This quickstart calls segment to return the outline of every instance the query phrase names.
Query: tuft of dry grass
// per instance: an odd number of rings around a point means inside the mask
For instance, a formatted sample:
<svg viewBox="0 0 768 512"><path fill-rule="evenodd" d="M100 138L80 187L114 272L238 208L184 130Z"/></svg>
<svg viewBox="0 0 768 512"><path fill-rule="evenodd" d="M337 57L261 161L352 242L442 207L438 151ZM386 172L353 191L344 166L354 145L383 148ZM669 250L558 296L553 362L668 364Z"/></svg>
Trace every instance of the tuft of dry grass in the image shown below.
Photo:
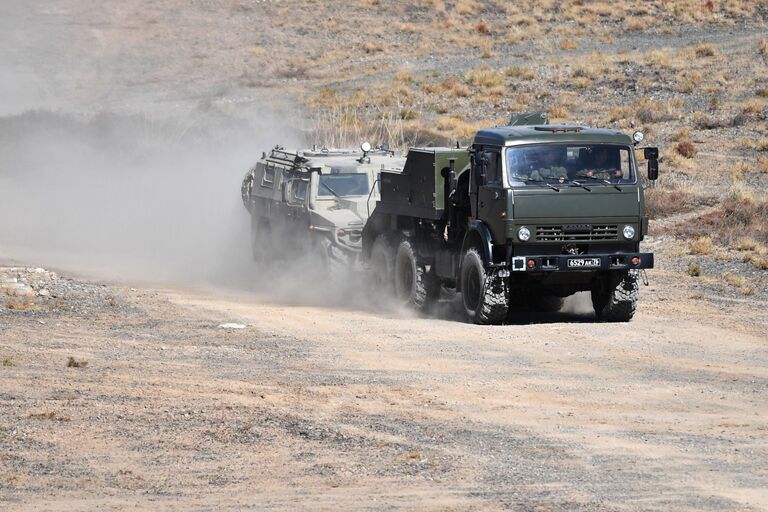
<svg viewBox="0 0 768 512"><path fill-rule="evenodd" d="M465 79L470 85L473 85L482 89L486 89L496 87L503 85L504 81L503 75L487 66L481 66L471 70L466 74Z"/></svg>
<svg viewBox="0 0 768 512"><path fill-rule="evenodd" d="M706 43L700 43L695 46L694 50L697 57L711 57L717 55L716 49L712 44Z"/></svg>
<svg viewBox="0 0 768 512"><path fill-rule="evenodd" d="M696 154L696 149L692 142L688 141L681 141L675 145L675 149L677 153L684 157L689 159L693 158Z"/></svg>
<svg viewBox="0 0 768 512"><path fill-rule="evenodd" d="M566 38L563 38L560 42L560 49L565 50L571 50L576 49L580 46L572 39Z"/></svg>
<svg viewBox="0 0 768 512"><path fill-rule="evenodd" d="M757 249L759 245L757 241L750 237L739 237L733 245L736 250L743 251L752 251Z"/></svg>
<svg viewBox="0 0 768 512"><path fill-rule="evenodd" d="M423 91L428 94L433 94L451 98L464 98L471 95L471 89L454 77L449 77L437 83L425 83L421 85Z"/></svg>
<svg viewBox="0 0 768 512"><path fill-rule="evenodd" d="M13 360L12 362L11 358L4 358L2 362L2 366L5 367L13 367L14 365Z"/></svg>
<svg viewBox="0 0 768 512"><path fill-rule="evenodd" d="M700 236L691 240L688 245L688 250L689 254L698 255L707 255L712 254L714 248L714 244L712 239L708 236Z"/></svg>
<svg viewBox="0 0 768 512"><path fill-rule="evenodd" d="M758 53L762 55L768 55L768 39L764 38L758 42Z"/></svg>
<svg viewBox="0 0 768 512"><path fill-rule="evenodd" d="M507 68L505 72L506 76L514 78L518 78L526 81L535 79L537 75L534 71L528 68L517 66L514 66Z"/></svg>
<svg viewBox="0 0 768 512"><path fill-rule="evenodd" d="M765 106L764 102L756 99L752 99L745 102L742 106L741 112L744 114L760 114L764 111Z"/></svg>
<svg viewBox="0 0 768 512"><path fill-rule="evenodd" d="M701 273L700 265L694 262L689 262L686 271L689 276L694 277L698 277L702 274Z"/></svg>
<svg viewBox="0 0 768 512"><path fill-rule="evenodd" d="M756 267L757 269L762 270L768 270L768 255L757 253L759 252L750 252L745 255L743 259L744 263L749 263Z"/></svg>
<svg viewBox="0 0 768 512"><path fill-rule="evenodd" d="M21 311L32 311L37 309L37 305L33 301L29 300L10 300L5 303L6 308L10 310Z"/></svg>
<svg viewBox="0 0 768 512"><path fill-rule="evenodd" d="M71 421L70 416L58 415L54 412L48 412L46 413L34 413L27 416L31 419L43 420L54 421L67 422Z"/></svg>
<svg viewBox="0 0 768 512"><path fill-rule="evenodd" d="M692 210L696 205L695 197L689 191L680 189L673 186L667 186L663 187L655 187L647 189L645 193L645 202L647 213L651 219L657 219Z"/></svg>
<svg viewBox="0 0 768 512"><path fill-rule="evenodd" d="M84 368L88 366L88 361L84 360L78 360L73 357L69 357L68 361L66 366L69 368Z"/></svg>
<svg viewBox="0 0 768 512"><path fill-rule="evenodd" d="M491 35L492 33L491 27L486 23L484 22L479 22L475 27L475 29L479 34L484 35Z"/></svg>

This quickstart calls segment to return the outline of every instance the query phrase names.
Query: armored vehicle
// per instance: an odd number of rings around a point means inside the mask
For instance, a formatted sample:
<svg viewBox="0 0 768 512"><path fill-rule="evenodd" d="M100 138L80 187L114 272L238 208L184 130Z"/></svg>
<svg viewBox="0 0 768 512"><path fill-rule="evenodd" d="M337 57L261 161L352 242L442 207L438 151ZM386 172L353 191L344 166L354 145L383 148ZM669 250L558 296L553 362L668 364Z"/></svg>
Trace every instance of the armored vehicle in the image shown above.
<svg viewBox="0 0 768 512"><path fill-rule="evenodd" d="M442 286L460 292L463 309L470 320L481 325L503 323L513 308L558 308L563 298L578 291L590 291L597 318L608 321L630 321L636 309L639 270L654 267L653 253L640 252L640 242L649 229L636 159L641 133L636 131L635 140L617 130L547 124L544 115L514 116L509 126L480 130L468 148L410 148L403 172L381 172L381 200L363 230L363 253L379 286L391 288L397 298L423 310L438 299ZM650 181L658 178L658 148L643 148Z"/></svg>
<svg viewBox="0 0 768 512"><path fill-rule="evenodd" d="M393 173L404 165L404 158L397 155L385 145L374 149L367 142L358 150L316 148L290 151L278 145L266 154L246 174L241 187L242 200L251 217L251 243L254 260L265 263L278 259L283 260L292 255L311 255L330 266L356 264L361 250L361 236L363 227L379 196L378 176L384 165Z"/></svg>

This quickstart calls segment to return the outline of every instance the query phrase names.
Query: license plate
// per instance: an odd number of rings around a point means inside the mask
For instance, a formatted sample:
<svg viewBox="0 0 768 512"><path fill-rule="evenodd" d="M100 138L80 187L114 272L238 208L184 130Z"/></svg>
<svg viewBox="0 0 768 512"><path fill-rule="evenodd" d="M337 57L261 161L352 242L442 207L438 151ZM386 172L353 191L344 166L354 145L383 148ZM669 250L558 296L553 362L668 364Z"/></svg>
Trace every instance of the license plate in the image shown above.
<svg viewBox="0 0 768 512"><path fill-rule="evenodd" d="M575 258L568 260L568 267L574 268L593 267L600 267L600 258Z"/></svg>

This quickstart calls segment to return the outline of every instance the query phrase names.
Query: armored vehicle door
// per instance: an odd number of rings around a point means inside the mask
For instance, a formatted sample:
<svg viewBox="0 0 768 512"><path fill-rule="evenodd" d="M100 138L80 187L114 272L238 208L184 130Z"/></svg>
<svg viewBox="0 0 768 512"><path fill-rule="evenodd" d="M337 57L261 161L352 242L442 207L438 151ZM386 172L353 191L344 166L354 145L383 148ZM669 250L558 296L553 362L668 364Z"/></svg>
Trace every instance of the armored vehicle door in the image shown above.
<svg viewBox="0 0 768 512"><path fill-rule="evenodd" d="M490 229L494 242L498 243L505 238L503 213L506 209L506 192L503 186L501 158L500 149L495 147L487 147L475 153L475 164L476 168L473 177L475 181L476 199L476 204L473 204L473 217L483 221Z"/></svg>
<svg viewBox="0 0 768 512"><path fill-rule="evenodd" d="M306 206L307 202L309 181L291 174L286 173L286 178L282 185L282 199L280 207L283 226L286 236L291 237L291 241L301 240L305 237L308 227L308 211Z"/></svg>

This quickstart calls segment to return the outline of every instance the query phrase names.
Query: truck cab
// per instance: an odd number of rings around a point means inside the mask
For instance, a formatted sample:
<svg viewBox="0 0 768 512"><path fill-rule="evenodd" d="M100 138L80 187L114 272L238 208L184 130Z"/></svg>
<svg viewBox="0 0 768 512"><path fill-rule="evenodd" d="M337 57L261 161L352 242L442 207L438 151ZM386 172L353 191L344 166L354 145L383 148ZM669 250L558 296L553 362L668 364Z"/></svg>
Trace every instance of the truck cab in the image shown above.
<svg viewBox="0 0 768 512"><path fill-rule="evenodd" d="M404 171L396 177L382 173L382 197L376 214L370 219L364 235L364 246L382 279L392 279L396 295L422 309L432 302L441 286L460 291L467 316L477 323L501 323L515 307L542 308L559 304L562 298L579 291L591 291L596 316L602 320L628 321L633 316L637 300L638 271L653 267L653 254L640 251L640 242L649 229L636 156L636 142L624 133L609 129L545 124L513 125L478 131L470 147L460 150L449 148L411 149ZM427 191L404 197L398 184L407 182L418 189L433 187L433 205L418 201ZM648 162L650 179L656 179L658 149L645 147L643 155ZM393 264L388 269L381 254L387 244ZM415 163L431 150L432 162ZM454 165L466 154L464 167ZM438 162L447 160L455 163L446 167Z"/></svg>

